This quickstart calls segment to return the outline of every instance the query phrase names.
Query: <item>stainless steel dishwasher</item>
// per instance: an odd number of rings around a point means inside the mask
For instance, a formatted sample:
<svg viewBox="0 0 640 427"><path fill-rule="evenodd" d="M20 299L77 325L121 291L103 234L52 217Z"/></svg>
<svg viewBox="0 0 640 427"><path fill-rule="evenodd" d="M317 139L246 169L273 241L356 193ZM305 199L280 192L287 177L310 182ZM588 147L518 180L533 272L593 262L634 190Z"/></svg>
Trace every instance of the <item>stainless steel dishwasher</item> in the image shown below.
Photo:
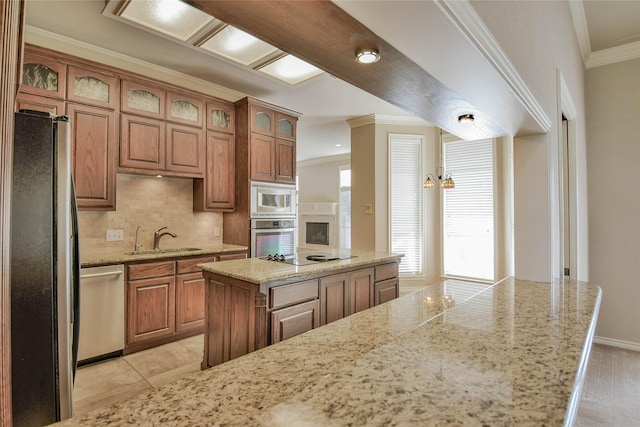
<svg viewBox="0 0 640 427"><path fill-rule="evenodd" d="M124 347L125 335L125 319L124 310L125 304L124 265L105 266L85 268L81 269L80 282L80 324L78 356L79 364L84 364L120 354Z"/></svg>

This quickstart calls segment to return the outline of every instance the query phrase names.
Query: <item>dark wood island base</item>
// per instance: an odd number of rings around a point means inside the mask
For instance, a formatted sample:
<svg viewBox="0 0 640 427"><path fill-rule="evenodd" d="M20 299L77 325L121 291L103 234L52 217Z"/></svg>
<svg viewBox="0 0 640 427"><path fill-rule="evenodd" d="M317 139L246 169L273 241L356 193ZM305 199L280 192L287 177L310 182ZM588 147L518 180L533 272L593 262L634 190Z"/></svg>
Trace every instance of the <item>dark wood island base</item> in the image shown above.
<svg viewBox="0 0 640 427"><path fill-rule="evenodd" d="M254 258L250 259L200 265L205 279L205 342L202 369L206 369L374 306L397 298L399 294L398 265L401 255L371 253L346 260L340 260L305 266L293 266Z"/></svg>

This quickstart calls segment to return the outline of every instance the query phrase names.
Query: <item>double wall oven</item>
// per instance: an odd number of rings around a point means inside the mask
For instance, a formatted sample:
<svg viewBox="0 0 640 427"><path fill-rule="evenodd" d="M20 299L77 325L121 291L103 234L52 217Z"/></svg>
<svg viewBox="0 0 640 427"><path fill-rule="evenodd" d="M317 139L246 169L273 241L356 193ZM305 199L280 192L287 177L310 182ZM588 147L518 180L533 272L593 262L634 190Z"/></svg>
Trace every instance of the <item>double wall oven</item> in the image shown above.
<svg viewBox="0 0 640 427"><path fill-rule="evenodd" d="M278 184L258 182L251 182L251 209L251 257L264 257L275 254L288 256L293 255L296 249L297 237L297 209L295 185Z"/></svg>

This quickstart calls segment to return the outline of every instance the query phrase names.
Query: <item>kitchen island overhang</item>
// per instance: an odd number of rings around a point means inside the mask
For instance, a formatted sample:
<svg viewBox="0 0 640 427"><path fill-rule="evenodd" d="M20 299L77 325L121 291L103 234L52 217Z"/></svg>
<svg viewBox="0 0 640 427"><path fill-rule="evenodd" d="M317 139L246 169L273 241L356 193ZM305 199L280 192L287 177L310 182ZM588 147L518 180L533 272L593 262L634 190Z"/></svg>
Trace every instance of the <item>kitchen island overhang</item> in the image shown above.
<svg viewBox="0 0 640 427"><path fill-rule="evenodd" d="M448 280L431 286L257 351L162 387L151 393L65 421L63 425L122 425L142 422L151 424L194 425L398 425L572 425L591 345L601 297L600 287L586 283L537 283L508 278L491 286Z"/></svg>

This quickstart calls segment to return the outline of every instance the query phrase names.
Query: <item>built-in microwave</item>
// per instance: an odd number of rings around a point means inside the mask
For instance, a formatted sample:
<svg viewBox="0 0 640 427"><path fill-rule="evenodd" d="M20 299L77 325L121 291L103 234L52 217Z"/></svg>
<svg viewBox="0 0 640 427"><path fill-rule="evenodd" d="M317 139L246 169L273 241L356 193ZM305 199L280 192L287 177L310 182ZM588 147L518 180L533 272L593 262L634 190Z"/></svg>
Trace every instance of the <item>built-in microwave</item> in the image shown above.
<svg viewBox="0 0 640 427"><path fill-rule="evenodd" d="M295 217L297 213L296 190L295 185L267 183L254 181L251 184L251 218Z"/></svg>

